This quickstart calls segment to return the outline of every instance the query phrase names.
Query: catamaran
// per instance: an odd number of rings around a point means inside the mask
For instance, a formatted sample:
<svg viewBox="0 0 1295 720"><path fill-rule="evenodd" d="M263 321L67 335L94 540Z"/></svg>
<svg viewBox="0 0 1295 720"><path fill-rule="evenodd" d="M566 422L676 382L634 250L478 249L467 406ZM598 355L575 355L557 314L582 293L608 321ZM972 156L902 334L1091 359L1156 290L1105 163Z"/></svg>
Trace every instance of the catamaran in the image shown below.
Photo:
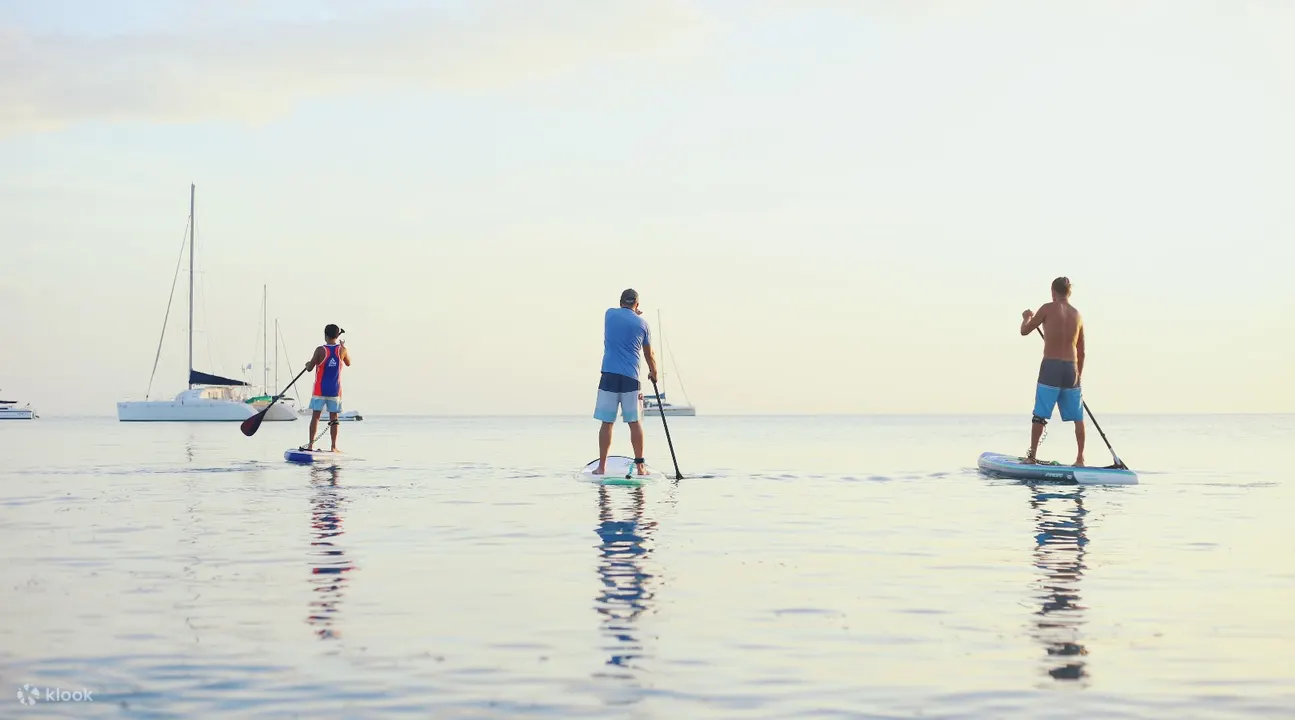
<svg viewBox="0 0 1295 720"><path fill-rule="evenodd" d="M22 407L18 407L18 401L6 400L0 400L0 420L31 420L39 417L29 403Z"/></svg>
<svg viewBox="0 0 1295 720"><path fill-rule="evenodd" d="M188 388L169 400L150 400L152 377L144 401L125 401L117 403L118 421L131 422L242 421L258 412L257 408L248 402L250 383L195 370L193 364L194 291L195 265L194 251L196 230L195 225L195 186L191 184L190 209L188 229L189 279L188 312ZM290 408L284 407L281 413L277 404L266 416L265 420L296 420L296 415ZM158 358L165 338L165 319L162 337L159 341ZM158 366L155 356L154 374Z"/></svg>
<svg viewBox="0 0 1295 720"><path fill-rule="evenodd" d="M665 352L659 360L661 364L661 374L659 403L657 396L647 390L643 391L644 411L645 416L696 416L696 408L688 403L685 389L685 405L674 405L666 400L665 381ZM661 338L661 347L665 349L664 333L659 311L658 314L658 334ZM681 390L684 387L680 383ZM679 370L676 365L675 370Z"/></svg>

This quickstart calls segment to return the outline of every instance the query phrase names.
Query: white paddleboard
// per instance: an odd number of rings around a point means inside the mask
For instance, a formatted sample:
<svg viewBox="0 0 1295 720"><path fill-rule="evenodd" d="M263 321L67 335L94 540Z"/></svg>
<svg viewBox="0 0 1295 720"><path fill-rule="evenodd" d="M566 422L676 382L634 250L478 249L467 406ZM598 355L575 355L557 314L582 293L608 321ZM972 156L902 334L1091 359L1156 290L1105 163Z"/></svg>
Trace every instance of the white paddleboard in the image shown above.
<svg viewBox="0 0 1295 720"><path fill-rule="evenodd" d="M300 450L299 448L292 448L285 451L284 456L285 460L289 462L305 464L324 462L332 463L358 459L353 456L344 453L318 449L311 451Z"/></svg>
<svg viewBox="0 0 1295 720"><path fill-rule="evenodd" d="M1022 458L989 452L985 452L978 458L978 468L984 473L997 476L1032 481L1054 481L1073 482L1083 485L1138 485L1138 477L1136 473L1126 468L1102 467L1078 467L1061 465L1054 463L1024 463Z"/></svg>
<svg viewBox="0 0 1295 720"><path fill-rule="evenodd" d="M644 475L639 475L631 457L622 456L609 456L606 465L606 473L596 476L593 471L597 469L598 463L596 459L587 464L577 474L581 479L608 485L636 485L648 481L662 479L664 475L648 466L646 467L648 474Z"/></svg>

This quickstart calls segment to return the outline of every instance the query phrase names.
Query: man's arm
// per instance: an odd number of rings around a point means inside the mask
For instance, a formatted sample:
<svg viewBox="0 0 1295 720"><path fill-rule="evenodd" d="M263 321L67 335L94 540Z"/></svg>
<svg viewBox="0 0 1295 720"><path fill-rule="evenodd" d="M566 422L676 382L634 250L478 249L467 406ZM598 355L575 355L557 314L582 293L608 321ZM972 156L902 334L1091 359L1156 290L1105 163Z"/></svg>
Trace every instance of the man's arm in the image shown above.
<svg viewBox="0 0 1295 720"><path fill-rule="evenodd" d="M351 361L349 356L349 352L345 345L343 340L342 346L340 352L340 356L345 365L349 367L351 365Z"/></svg>
<svg viewBox="0 0 1295 720"><path fill-rule="evenodd" d="M317 347L313 354L311 359L305 366L305 370L309 371L319 364L323 362L325 353L322 347Z"/></svg>
<svg viewBox="0 0 1295 720"><path fill-rule="evenodd" d="M658 377L657 368L655 357L651 346L647 344L643 344L643 353L649 369L649 380L655 383Z"/></svg>
<svg viewBox="0 0 1295 720"><path fill-rule="evenodd" d="M1077 363L1077 372L1076 383L1080 382L1083 372L1085 360L1085 338L1083 325L1081 323L1076 343Z"/></svg>
<svg viewBox="0 0 1295 720"><path fill-rule="evenodd" d="M1032 313L1028 310L1024 311L1023 316L1023 321L1021 325L1020 332L1022 336L1027 336L1037 328L1045 319L1047 310L1051 307L1051 303L1047 303L1040 307L1038 313Z"/></svg>

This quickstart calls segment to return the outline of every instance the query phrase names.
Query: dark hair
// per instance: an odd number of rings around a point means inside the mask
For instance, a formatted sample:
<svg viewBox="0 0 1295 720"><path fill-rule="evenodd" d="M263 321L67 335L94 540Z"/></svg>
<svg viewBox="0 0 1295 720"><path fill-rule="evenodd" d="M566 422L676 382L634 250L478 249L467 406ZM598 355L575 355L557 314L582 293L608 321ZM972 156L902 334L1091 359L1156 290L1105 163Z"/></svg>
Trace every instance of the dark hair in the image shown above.
<svg viewBox="0 0 1295 720"><path fill-rule="evenodd" d="M632 307L638 300L638 292L631 288L623 291L620 298L620 303L622 307Z"/></svg>
<svg viewBox="0 0 1295 720"><path fill-rule="evenodd" d="M1061 276L1055 279L1052 283L1051 288L1053 292L1064 297L1069 297L1071 290L1071 283L1068 277Z"/></svg>
<svg viewBox="0 0 1295 720"><path fill-rule="evenodd" d="M335 324L327 324L324 330L325 337L330 340L335 339L342 334L342 330Z"/></svg>

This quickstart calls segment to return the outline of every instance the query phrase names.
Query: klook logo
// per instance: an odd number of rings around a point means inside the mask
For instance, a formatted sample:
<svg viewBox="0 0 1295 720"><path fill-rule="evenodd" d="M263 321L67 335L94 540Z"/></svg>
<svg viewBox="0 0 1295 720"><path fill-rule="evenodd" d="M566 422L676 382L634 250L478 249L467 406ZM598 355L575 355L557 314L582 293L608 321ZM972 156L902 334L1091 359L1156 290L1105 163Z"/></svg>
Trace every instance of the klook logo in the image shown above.
<svg viewBox="0 0 1295 720"><path fill-rule="evenodd" d="M86 689L74 690L46 687L42 689L25 683L17 693L17 698L22 705L33 705L40 701L47 702L93 702L93 691Z"/></svg>

